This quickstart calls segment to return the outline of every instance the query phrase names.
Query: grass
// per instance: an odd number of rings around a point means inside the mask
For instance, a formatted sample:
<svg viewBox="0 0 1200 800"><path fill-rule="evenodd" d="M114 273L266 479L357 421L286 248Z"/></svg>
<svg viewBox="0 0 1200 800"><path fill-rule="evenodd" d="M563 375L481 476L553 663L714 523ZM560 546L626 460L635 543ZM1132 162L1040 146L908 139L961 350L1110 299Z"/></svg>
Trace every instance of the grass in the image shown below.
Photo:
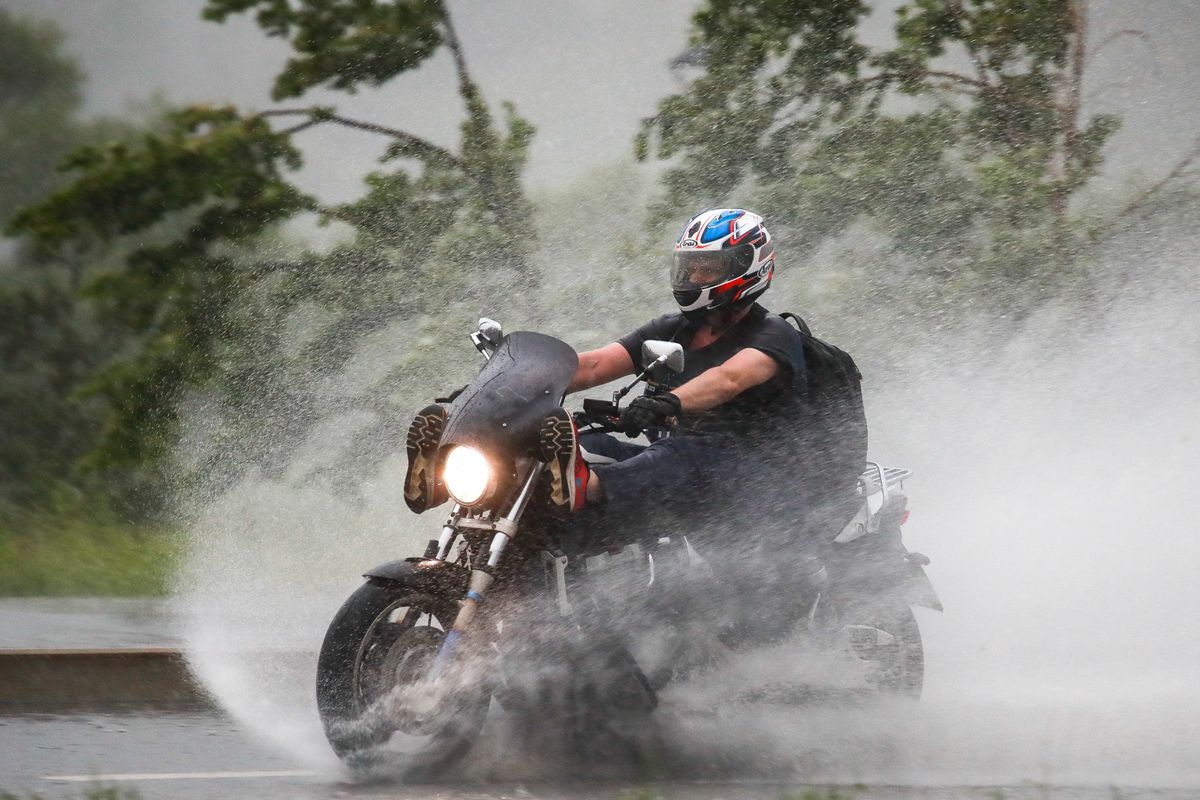
<svg viewBox="0 0 1200 800"><path fill-rule="evenodd" d="M156 596L165 594L182 548L182 536L174 531L125 523L108 518L88 518L82 511L66 515L23 515L19 518L0 522L0 596Z"/></svg>
<svg viewBox="0 0 1200 800"><path fill-rule="evenodd" d="M781 796L781 800L852 800L852 795L840 793L837 789L809 789L799 795L789 794L785 794Z"/></svg>
<svg viewBox="0 0 1200 800"><path fill-rule="evenodd" d="M852 800L853 795L840 793L837 789L809 789L798 795L787 793L780 796L780 800ZM640 788L621 792L616 800L665 800L664 796L649 788Z"/></svg>
<svg viewBox="0 0 1200 800"><path fill-rule="evenodd" d="M141 795L136 789L123 789L117 786L95 786L86 790L82 796L81 800L141 800ZM0 790L0 800L43 800L42 795L36 794L29 794L26 798Z"/></svg>

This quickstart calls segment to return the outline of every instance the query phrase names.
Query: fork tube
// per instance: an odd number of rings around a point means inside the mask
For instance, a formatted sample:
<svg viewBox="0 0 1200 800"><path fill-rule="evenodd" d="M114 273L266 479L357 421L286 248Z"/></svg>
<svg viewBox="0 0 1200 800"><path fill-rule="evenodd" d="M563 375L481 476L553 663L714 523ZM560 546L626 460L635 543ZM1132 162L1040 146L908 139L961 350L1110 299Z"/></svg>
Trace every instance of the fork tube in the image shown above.
<svg viewBox="0 0 1200 800"><path fill-rule="evenodd" d="M534 462L529 475L518 496L506 516L501 520L506 526L515 528L515 524L522 514L532 494L536 483L545 468L545 464L538 462Z"/></svg>
<svg viewBox="0 0 1200 800"><path fill-rule="evenodd" d="M431 669L431 678L437 678L452 659L460 639L469 628L475 614L494 578L490 572L483 569L474 569L471 574L468 592L461 604L452 626L442 643Z"/></svg>
<svg viewBox="0 0 1200 800"><path fill-rule="evenodd" d="M487 564L472 570L467 594L461 604L452 626L447 634L431 669L431 676L436 678L451 660L459 641L469 628L478 608L494 580L493 572L497 567L507 544L516 532L516 523L532 495L534 487L544 468L543 464L537 461L532 468L521 490L506 516L495 521L496 533L491 542Z"/></svg>
<svg viewBox="0 0 1200 800"><path fill-rule="evenodd" d="M449 551L457 532L456 526L461 515L462 506L456 503L453 508L450 516L444 526L439 538L436 559L444 562L449 557Z"/></svg>
<svg viewBox="0 0 1200 800"><path fill-rule="evenodd" d="M493 570L497 567L506 546L510 540L509 536L502 532L497 532L491 542L487 564L488 571Z"/></svg>

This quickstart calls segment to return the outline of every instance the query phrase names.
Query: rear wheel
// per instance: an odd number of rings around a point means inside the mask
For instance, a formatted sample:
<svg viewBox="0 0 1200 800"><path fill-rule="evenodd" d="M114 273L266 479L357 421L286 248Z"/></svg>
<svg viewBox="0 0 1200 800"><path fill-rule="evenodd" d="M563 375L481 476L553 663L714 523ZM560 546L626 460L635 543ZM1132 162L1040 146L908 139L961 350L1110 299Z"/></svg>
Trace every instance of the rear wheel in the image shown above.
<svg viewBox="0 0 1200 800"><path fill-rule="evenodd" d="M468 752L486 716L490 696L484 680L465 669L454 669L434 684L428 680L429 671L457 608L452 599L392 583L371 580L349 597L327 630L318 661L317 701L326 736L338 756L355 766L386 762L399 768L407 777L431 776L452 765Z"/></svg>
<svg viewBox="0 0 1200 800"><path fill-rule="evenodd" d="M922 693L924 673L923 645L920 631L911 607L905 606L890 608L880 606L868 606L847 616L845 629L849 642L856 655L866 663L866 679L870 688L881 694L907 697L918 699Z"/></svg>
<svg viewBox="0 0 1200 800"><path fill-rule="evenodd" d="M906 606L889 607L881 605L856 604L848 608L832 611L812 629L774 653L773 659L797 658L796 643L803 648L789 677L783 680L772 680L742 691L737 697L738 701L776 705L854 705L886 698L919 698L923 687L924 663L921 635L911 609ZM811 648L806 656L802 654L804 647Z"/></svg>

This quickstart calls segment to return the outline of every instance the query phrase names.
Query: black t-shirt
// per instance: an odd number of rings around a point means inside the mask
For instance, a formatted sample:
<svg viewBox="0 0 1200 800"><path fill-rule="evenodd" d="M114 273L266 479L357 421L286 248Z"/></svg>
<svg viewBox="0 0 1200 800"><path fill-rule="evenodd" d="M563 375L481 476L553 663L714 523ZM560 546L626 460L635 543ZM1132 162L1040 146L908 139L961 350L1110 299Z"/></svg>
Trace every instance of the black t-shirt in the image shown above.
<svg viewBox="0 0 1200 800"><path fill-rule="evenodd" d="M686 414L683 420L682 433L731 434L740 438L752 440L772 430L777 423L788 418L796 405L808 397L802 338L798 331L784 319L755 304L747 315L717 340L702 348L688 349L699 327L687 322L680 312L663 315L618 340L630 355L634 365L641 365L641 345L648 340L676 341L685 347L685 368L682 373L670 375L668 388L676 388L711 368L722 364L742 349L749 348L759 350L775 360L780 367L771 379L747 390L731 400L702 414Z"/></svg>

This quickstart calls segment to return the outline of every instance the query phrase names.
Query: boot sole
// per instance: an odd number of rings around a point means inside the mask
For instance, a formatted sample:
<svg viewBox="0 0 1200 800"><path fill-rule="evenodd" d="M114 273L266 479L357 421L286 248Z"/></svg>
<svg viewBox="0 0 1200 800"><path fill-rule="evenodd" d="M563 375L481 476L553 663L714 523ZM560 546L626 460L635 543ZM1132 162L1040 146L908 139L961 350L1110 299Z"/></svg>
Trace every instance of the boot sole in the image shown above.
<svg viewBox="0 0 1200 800"><path fill-rule="evenodd" d="M436 488L433 481L427 478L426 473L431 467L446 423L447 415L446 411L442 406L430 405L418 412L409 429L406 440L406 449L409 466L409 472L405 487L405 499L411 509L419 513L425 510L433 499ZM424 460L425 469L413 469L419 457Z"/></svg>
<svg viewBox="0 0 1200 800"><path fill-rule="evenodd" d="M551 465L555 480L551 481L551 502L561 509L570 509L572 505L570 495L569 482L574 481L574 465L571 460L576 451L576 437L574 427L570 417L565 414L548 417L543 421L539 434L539 445L543 461Z"/></svg>

